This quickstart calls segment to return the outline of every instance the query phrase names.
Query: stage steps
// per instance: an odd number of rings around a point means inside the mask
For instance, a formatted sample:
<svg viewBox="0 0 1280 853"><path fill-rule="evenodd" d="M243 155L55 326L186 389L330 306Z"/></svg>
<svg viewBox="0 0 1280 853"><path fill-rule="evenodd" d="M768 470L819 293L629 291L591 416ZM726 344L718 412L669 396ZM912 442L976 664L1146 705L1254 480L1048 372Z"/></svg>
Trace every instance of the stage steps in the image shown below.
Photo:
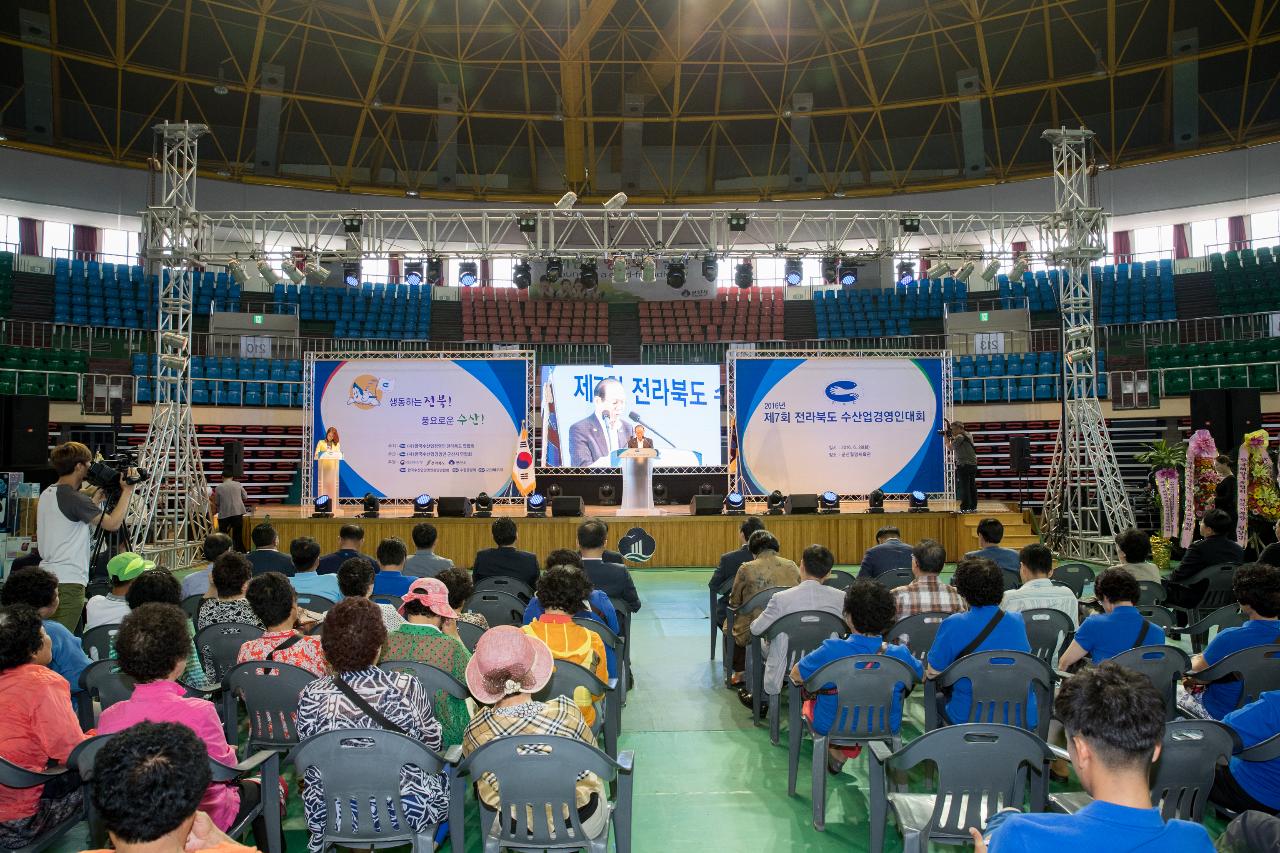
<svg viewBox="0 0 1280 853"><path fill-rule="evenodd" d="M434 341L463 341L462 320L462 306L460 302L444 300L433 300L431 307L431 314L429 328L429 340Z"/></svg>
<svg viewBox="0 0 1280 853"><path fill-rule="evenodd" d="M641 364L639 305L634 302L611 302L608 306L609 338L611 349L612 364Z"/></svg>
<svg viewBox="0 0 1280 853"><path fill-rule="evenodd" d="M974 513L965 514L960 517L963 531L959 536L961 548L957 554L949 556L953 561L961 557L965 552L978 549L977 525L985 518L995 518L1002 522L1005 528L1005 535L1000 545L1017 550L1028 544L1036 544L1041 540L1033 531L1030 524L1024 517L1022 512L1014 511L992 512L979 511Z"/></svg>

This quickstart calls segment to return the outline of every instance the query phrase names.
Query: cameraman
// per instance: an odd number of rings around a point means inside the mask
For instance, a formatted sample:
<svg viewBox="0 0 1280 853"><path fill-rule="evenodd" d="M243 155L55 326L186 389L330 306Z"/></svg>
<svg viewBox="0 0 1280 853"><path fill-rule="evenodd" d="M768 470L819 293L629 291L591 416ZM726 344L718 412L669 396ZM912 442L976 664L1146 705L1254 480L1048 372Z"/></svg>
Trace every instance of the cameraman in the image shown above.
<svg viewBox="0 0 1280 853"><path fill-rule="evenodd" d="M109 532L118 531L122 526L134 486L120 479L121 497L108 514L97 501L80 491L93 459L88 447L78 442L68 442L55 447L50 457L50 463L59 479L40 495L37 513L37 539L42 557L41 566L55 574L59 584L59 606L53 618L71 630L75 630L83 609L90 568L90 549L95 528L100 527Z"/></svg>
<svg viewBox="0 0 1280 853"><path fill-rule="evenodd" d="M956 489L960 512L965 513L977 511L977 489L976 485L977 469L976 449L972 439L962 422L951 422L945 433L946 441L953 451L956 468Z"/></svg>

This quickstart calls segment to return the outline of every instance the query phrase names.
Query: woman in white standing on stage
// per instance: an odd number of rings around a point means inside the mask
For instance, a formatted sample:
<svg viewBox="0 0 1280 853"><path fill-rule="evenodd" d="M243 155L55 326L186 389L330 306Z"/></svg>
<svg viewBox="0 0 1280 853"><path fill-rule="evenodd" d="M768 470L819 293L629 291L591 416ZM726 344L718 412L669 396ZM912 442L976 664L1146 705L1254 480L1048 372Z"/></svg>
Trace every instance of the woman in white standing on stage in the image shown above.
<svg viewBox="0 0 1280 853"><path fill-rule="evenodd" d="M338 430L330 425L326 432L325 438L318 442L314 457L318 462L318 479L316 495L329 495L332 508L336 514L338 498L338 480L341 455Z"/></svg>

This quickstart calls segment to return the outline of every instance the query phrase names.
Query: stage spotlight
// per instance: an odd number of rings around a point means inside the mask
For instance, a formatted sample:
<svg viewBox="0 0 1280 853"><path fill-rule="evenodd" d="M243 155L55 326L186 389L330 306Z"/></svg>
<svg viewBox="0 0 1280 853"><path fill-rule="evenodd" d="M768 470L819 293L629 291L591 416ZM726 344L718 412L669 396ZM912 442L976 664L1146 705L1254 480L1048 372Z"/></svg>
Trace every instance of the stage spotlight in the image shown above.
<svg viewBox="0 0 1280 853"><path fill-rule="evenodd" d="M227 269L235 282L243 286L247 283L248 276L241 262L238 258L232 258L227 265Z"/></svg>
<svg viewBox="0 0 1280 853"><path fill-rule="evenodd" d="M628 197L624 192L619 192L602 204L604 210L615 211L621 209L628 202Z"/></svg>
<svg viewBox="0 0 1280 853"><path fill-rule="evenodd" d="M547 500L542 494L535 492L527 496L526 505L526 517L546 517L547 513Z"/></svg>
<svg viewBox="0 0 1280 853"><path fill-rule="evenodd" d="M427 284L432 287L440 285L443 279L444 264L442 258L437 256L427 258L425 268L425 279Z"/></svg>
<svg viewBox="0 0 1280 853"><path fill-rule="evenodd" d="M430 495L425 493L418 496L414 499L414 508L413 517L418 518L430 517L434 515L435 507L435 499Z"/></svg>
<svg viewBox="0 0 1280 853"><path fill-rule="evenodd" d="M159 356L158 362L161 367L176 373L180 373L187 368L187 358L181 355L165 353Z"/></svg>
<svg viewBox="0 0 1280 853"><path fill-rule="evenodd" d="M579 266L579 281L584 290L593 290L598 286L599 280L597 262L595 258L581 260Z"/></svg>
<svg viewBox="0 0 1280 853"><path fill-rule="evenodd" d="M786 502L786 498L780 490L775 490L768 495L766 502L767 509L766 514L771 515L783 515Z"/></svg>
<svg viewBox="0 0 1280 853"><path fill-rule="evenodd" d="M911 492L909 498L909 512L916 513L925 512L929 511L927 495L922 491L917 490Z"/></svg>
<svg viewBox="0 0 1280 853"><path fill-rule="evenodd" d="M332 501L329 495L319 495L314 499L313 506L313 518L333 518L333 512Z"/></svg>
<svg viewBox="0 0 1280 853"><path fill-rule="evenodd" d="M833 284L837 281L842 260L834 256L827 256L822 259L821 264L822 278L828 284Z"/></svg>
<svg viewBox="0 0 1280 853"><path fill-rule="evenodd" d="M896 266L898 278L896 282L900 285L907 285L915 282L914 268L913 264L906 262L901 262Z"/></svg>
<svg viewBox="0 0 1280 853"><path fill-rule="evenodd" d="M256 265L260 275L268 286L273 286L280 281L279 277L267 259L258 259Z"/></svg>
<svg viewBox="0 0 1280 853"><path fill-rule="evenodd" d="M406 189L404 194L406 198L420 198L420 191L412 189Z"/></svg>
<svg viewBox="0 0 1280 853"><path fill-rule="evenodd" d="M708 255L703 258L701 265L701 272L704 280L710 283L715 282L718 276L718 261L716 257L712 255Z"/></svg>
<svg viewBox="0 0 1280 853"><path fill-rule="evenodd" d="M873 514L879 514L884 513L885 494L882 490L877 488L870 493L868 497L868 507L867 512Z"/></svg>
<svg viewBox="0 0 1280 853"><path fill-rule="evenodd" d="M349 287L356 288L360 286L361 268L359 261L344 261L343 266L343 279L345 284Z"/></svg>
<svg viewBox="0 0 1280 853"><path fill-rule="evenodd" d="M941 261L931 266L928 271L927 276L928 280L938 280L951 274L954 270L949 263L945 261Z"/></svg>
<svg viewBox="0 0 1280 853"><path fill-rule="evenodd" d="M554 205L557 210L567 210L571 208L576 204L578 197L574 192L568 190Z"/></svg>
<svg viewBox="0 0 1280 853"><path fill-rule="evenodd" d="M744 289L752 287L753 281L753 269L750 262L741 262L736 267L734 281L737 286Z"/></svg>
<svg viewBox="0 0 1280 853"><path fill-rule="evenodd" d="M528 261L524 259L520 259L512 268L512 279L515 286L519 289L528 289L531 284L531 270Z"/></svg>
<svg viewBox="0 0 1280 853"><path fill-rule="evenodd" d="M668 286L674 289L680 289L684 287L686 282L685 265L684 261L668 261L666 269L666 282Z"/></svg>
<svg viewBox="0 0 1280 853"><path fill-rule="evenodd" d="M998 273L1001 263L997 260L992 260L986 265L981 273L981 278L988 282L994 281Z"/></svg>
<svg viewBox="0 0 1280 853"><path fill-rule="evenodd" d="M908 215L900 218L900 224L901 230L905 233L920 233L921 221L919 215Z"/></svg>
<svg viewBox="0 0 1280 853"><path fill-rule="evenodd" d="M409 285L416 286L421 285L423 281L423 264L420 260L407 262L405 266L404 279L405 283Z"/></svg>
<svg viewBox="0 0 1280 853"><path fill-rule="evenodd" d="M745 514L745 500L742 494L736 492L732 492L725 497L724 504L724 515L741 515Z"/></svg>
<svg viewBox="0 0 1280 853"><path fill-rule="evenodd" d="M854 260L850 258L841 258L839 265L839 282L841 286L846 288L856 286L858 279L858 267Z"/></svg>
<svg viewBox="0 0 1280 853"><path fill-rule="evenodd" d="M652 283L656 281L656 259L651 255L646 255L643 260L642 267L642 281L645 283Z"/></svg>
<svg viewBox="0 0 1280 853"><path fill-rule="evenodd" d="M537 226L537 219L535 215L530 213L522 214L517 217L518 226L520 233L532 233L536 232Z"/></svg>
<svg viewBox="0 0 1280 853"><path fill-rule="evenodd" d="M362 216L354 213L343 216L342 221L344 231L349 234L360 233L362 226Z"/></svg>
<svg viewBox="0 0 1280 853"><path fill-rule="evenodd" d="M1020 256L1016 260L1009 274L1010 280L1020 280L1030 267L1025 257Z"/></svg>
<svg viewBox="0 0 1280 853"><path fill-rule="evenodd" d="M476 285L478 281L478 269L477 264L473 261L464 261L459 264L458 271L458 282L461 287L471 287Z"/></svg>
<svg viewBox="0 0 1280 853"><path fill-rule="evenodd" d="M748 215L736 210L728 216L728 224L730 232L742 232L746 231L749 223L749 219Z"/></svg>
<svg viewBox="0 0 1280 853"><path fill-rule="evenodd" d="M709 495L713 494L713 486L709 483L703 482L699 487L699 494L704 495Z"/></svg>
<svg viewBox="0 0 1280 853"><path fill-rule="evenodd" d="M562 496L562 489L560 485L556 483L553 483L548 486L547 492L548 498L553 499Z"/></svg>
<svg viewBox="0 0 1280 853"><path fill-rule="evenodd" d="M378 498L371 493L367 493L362 500L363 512L361 517L366 518L378 518L380 515L380 503Z"/></svg>
<svg viewBox="0 0 1280 853"><path fill-rule="evenodd" d="M964 263L955 274L956 280L968 284L975 268L975 264L971 261Z"/></svg>
<svg viewBox="0 0 1280 853"><path fill-rule="evenodd" d="M669 504L668 495L668 491L666 485L662 483L655 483L653 487L653 493L654 505L663 506Z"/></svg>
<svg viewBox="0 0 1280 853"><path fill-rule="evenodd" d="M168 350L180 353L187 353L189 346L189 340L187 336L177 332L166 332L161 335L161 342L163 347Z"/></svg>
<svg viewBox="0 0 1280 853"><path fill-rule="evenodd" d="M622 255L616 255L610 264L613 282L616 285L624 285L627 280L627 259Z"/></svg>
<svg viewBox="0 0 1280 853"><path fill-rule="evenodd" d="M318 263L318 259L312 258L307 261L302 271L307 282L316 285L323 284L329 276L329 271Z"/></svg>
<svg viewBox="0 0 1280 853"><path fill-rule="evenodd" d="M615 488L610 484L606 483L598 487L598 504L602 506L615 506L617 502Z"/></svg>
<svg viewBox="0 0 1280 853"><path fill-rule="evenodd" d="M493 508L493 500L486 492L481 491L473 501L473 517L491 517Z"/></svg>
<svg viewBox="0 0 1280 853"><path fill-rule="evenodd" d="M1069 362L1073 364L1080 364L1085 362L1094 356L1094 349L1091 347L1081 347L1067 351L1066 357Z"/></svg>
<svg viewBox="0 0 1280 853"><path fill-rule="evenodd" d="M1068 327L1065 332L1065 336L1069 344L1073 346L1085 340L1093 334L1092 328L1087 326Z"/></svg>
<svg viewBox="0 0 1280 853"><path fill-rule="evenodd" d="M563 270L563 263L561 258L557 256L552 256L546 259L545 266L545 275L549 283L556 283L561 277Z"/></svg>
<svg viewBox="0 0 1280 853"><path fill-rule="evenodd" d="M798 258L787 258L784 263L784 278L787 286L800 286L803 282L803 275L802 260Z"/></svg>
<svg viewBox="0 0 1280 853"><path fill-rule="evenodd" d="M292 282L293 284L298 285L302 284L304 280L304 273L291 261L287 261L282 264L281 269Z"/></svg>
<svg viewBox="0 0 1280 853"><path fill-rule="evenodd" d="M822 493L819 497L819 514L838 514L840 511L840 499L838 494L834 491L829 490Z"/></svg>

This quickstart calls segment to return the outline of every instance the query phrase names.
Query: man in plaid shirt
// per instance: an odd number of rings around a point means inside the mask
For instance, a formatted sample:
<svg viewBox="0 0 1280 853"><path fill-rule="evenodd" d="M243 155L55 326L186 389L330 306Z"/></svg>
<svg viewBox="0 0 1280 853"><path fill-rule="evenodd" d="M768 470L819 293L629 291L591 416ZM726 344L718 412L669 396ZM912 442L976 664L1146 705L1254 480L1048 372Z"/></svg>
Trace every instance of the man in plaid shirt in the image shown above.
<svg viewBox="0 0 1280 853"><path fill-rule="evenodd" d="M916 579L911 584L893 589L897 610L898 620L920 613L937 612L950 614L967 610L967 605L959 594L952 586L940 583L939 576L946 561L945 548L935 540L923 539L912 550L912 569Z"/></svg>

